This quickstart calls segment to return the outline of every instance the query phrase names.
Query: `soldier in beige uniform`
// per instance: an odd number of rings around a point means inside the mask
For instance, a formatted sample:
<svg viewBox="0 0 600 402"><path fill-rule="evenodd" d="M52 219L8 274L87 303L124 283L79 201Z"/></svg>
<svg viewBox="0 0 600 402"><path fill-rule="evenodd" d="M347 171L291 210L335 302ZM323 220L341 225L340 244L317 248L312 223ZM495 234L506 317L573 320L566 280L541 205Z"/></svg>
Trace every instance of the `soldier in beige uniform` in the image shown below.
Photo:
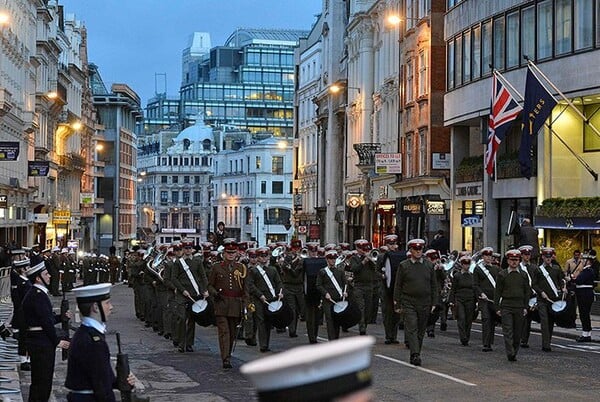
<svg viewBox="0 0 600 402"><path fill-rule="evenodd" d="M237 326L240 322L242 315L242 310L248 299L247 281L247 267L236 261L237 253L237 244L235 239L224 239L224 261L213 264L208 280L208 286L210 294L214 297L214 305L220 350L223 364L223 368L232 368L231 360L231 350L236 336Z"/></svg>

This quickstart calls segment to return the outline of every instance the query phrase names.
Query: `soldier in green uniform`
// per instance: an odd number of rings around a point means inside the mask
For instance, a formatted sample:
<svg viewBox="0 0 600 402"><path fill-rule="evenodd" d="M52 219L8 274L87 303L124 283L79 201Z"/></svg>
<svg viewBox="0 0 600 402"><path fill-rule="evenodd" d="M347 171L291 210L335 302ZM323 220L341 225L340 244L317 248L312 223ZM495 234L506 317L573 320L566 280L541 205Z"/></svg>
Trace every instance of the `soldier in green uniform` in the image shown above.
<svg viewBox="0 0 600 402"><path fill-rule="evenodd" d="M294 317L292 322L288 328L290 337L297 337L297 325L299 317L303 316L305 311L304 294L304 274L302 260L298 254L302 248L302 244L301 240L292 240L290 246L290 253L282 260L281 275L284 291L285 303L291 308L294 313Z"/></svg>
<svg viewBox="0 0 600 402"><path fill-rule="evenodd" d="M381 293L382 307L383 323L385 335L385 344L398 344L398 332L400 320L400 316L396 313L393 302L394 282L399 264L407 258L406 254L406 250L399 250L398 241L398 236L394 234L389 234L384 237L384 241L390 250L383 255L382 272L382 278Z"/></svg>
<svg viewBox="0 0 600 402"><path fill-rule="evenodd" d="M532 288L533 273L537 268L531 263L531 259L533 248L531 245L523 245L518 248L521 254L521 261L519 265L519 268L527 277L530 289L529 299L535 297L535 293ZM528 313L523 324L523 331L521 335L521 339L520 348L529 348L528 342L530 334L532 320L534 309L537 309L537 306L528 307Z"/></svg>
<svg viewBox="0 0 600 402"><path fill-rule="evenodd" d="M554 324L554 319L552 309L552 303L561 299L563 292L566 292L566 285L564 271L557 265L553 264L553 260L555 253L554 248L548 247L543 247L541 251L542 259L543 263L534 272L532 279L532 286L537 295L538 307L542 336L542 350L546 352L551 352L551 341Z"/></svg>
<svg viewBox="0 0 600 402"><path fill-rule="evenodd" d="M501 268L492 264L493 254L493 247L486 247L481 250L482 260L477 263L473 272L474 280L474 286L478 300L478 304L482 317L482 336L483 346L482 351L487 352L492 351L492 347L494 340L494 329L496 320L495 313L496 309L493 304L493 300L496 284L496 277Z"/></svg>
<svg viewBox="0 0 600 402"><path fill-rule="evenodd" d="M433 264L435 272L438 288L437 297L434 303L435 310L430 315L426 331L428 337L435 337L435 324L439 317L441 322L440 326L442 329L442 324L446 325L447 317L443 317L442 314L446 314L446 310L443 306L444 302L442 298L441 292L446 279L446 273L441 263L439 251L435 249L427 249L424 254L427 259Z"/></svg>
<svg viewBox="0 0 600 402"><path fill-rule="evenodd" d="M237 253L237 244L235 239L224 239L224 245L223 261L216 263L212 266L208 281L209 292L214 299L214 306L219 343L223 367L227 369L232 368L231 359L231 350L235 340L242 315L244 307L248 301L248 289L246 281L248 274L246 266L236 261Z"/></svg>
<svg viewBox="0 0 600 402"><path fill-rule="evenodd" d="M334 319L333 307L335 303L348 298L346 287L346 276L342 267L336 267L335 262L338 256L336 250L328 250L325 255L327 265L319 271L316 283L317 288L321 294L323 302L323 312L327 328L328 340L334 340L339 338L340 332L340 326Z"/></svg>
<svg viewBox="0 0 600 402"><path fill-rule="evenodd" d="M144 321L143 297L142 292L143 283L142 278L144 274L143 265L141 258L140 250L138 246L134 246L134 250L129 254L128 267L129 275L128 275L131 286L132 285L134 293L134 302L136 317L142 321Z"/></svg>
<svg viewBox="0 0 600 402"><path fill-rule="evenodd" d="M168 340L173 338L174 346L178 348L178 343L176 344L174 335L175 333L174 325L175 319L175 310L174 306L175 300L175 291L176 289L172 281L172 277L175 266L174 264L175 258L175 254L172 247L168 247L166 253L166 257L163 263L162 278L163 276L163 284L167 291L165 307L162 312L164 337Z"/></svg>
<svg viewBox="0 0 600 402"><path fill-rule="evenodd" d="M410 351L410 363L416 366L421 366L420 354L428 318L437 299L437 284L433 264L423 257L423 249L425 241L421 239L412 239L407 244L411 257L400 264L396 277L394 292L394 303L398 313L403 314L405 335Z"/></svg>
<svg viewBox="0 0 600 402"><path fill-rule="evenodd" d="M267 247L261 247L256 250L258 263L250 271L248 286L249 292L256 309L256 321L260 351L265 352L270 351L269 345L270 341L271 324L269 323L266 311L268 303L274 301L283 299L281 278L275 267L269 265L270 249Z"/></svg>
<svg viewBox="0 0 600 402"><path fill-rule="evenodd" d="M366 333L368 322L367 320L368 312L372 310L373 288L373 280L375 277L380 278L377 268L376 262L372 260L368 254L371 249L371 243L364 239L357 239L354 243L357 254L350 258L348 270L352 272L353 276L353 296L361 313L361 319L359 325L359 333L364 336Z"/></svg>
<svg viewBox="0 0 600 402"><path fill-rule="evenodd" d="M187 307L195 301L209 296L207 279L202 262L198 259L193 258L193 241L182 242L183 250L183 256L175 261L175 267L171 277L171 280L176 289L175 303L179 306L180 312L176 326L176 335L179 342L178 352L193 352L193 348L195 332L195 323L191 316L191 311ZM183 315L180 313L183 309Z"/></svg>
<svg viewBox="0 0 600 402"><path fill-rule="evenodd" d="M498 273L494 297L494 303L497 308L496 313L502 318L502 329L507 357L509 361L515 361L519 348L524 318L527 313L526 307L528 303L530 292L529 282L527 277L519 268L521 254L519 250L511 249L506 252L505 255L508 264L507 268Z"/></svg>
<svg viewBox="0 0 600 402"><path fill-rule="evenodd" d="M449 302L456 315L458 329L460 341L463 346L468 346L470 339L472 323L475 315L476 298L475 294L474 285L473 274L469 272L471 261L470 255L462 255L459 259L461 270L453 275L452 280L452 284L449 295Z"/></svg>

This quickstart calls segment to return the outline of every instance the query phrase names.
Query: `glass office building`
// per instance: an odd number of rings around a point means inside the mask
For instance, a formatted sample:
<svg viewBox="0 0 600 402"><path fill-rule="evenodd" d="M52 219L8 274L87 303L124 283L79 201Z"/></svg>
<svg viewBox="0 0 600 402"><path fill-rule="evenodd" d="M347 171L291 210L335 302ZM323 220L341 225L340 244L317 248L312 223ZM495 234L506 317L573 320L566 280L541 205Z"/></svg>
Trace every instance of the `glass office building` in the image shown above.
<svg viewBox="0 0 600 402"><path fill-rule="evenodd" d="M200 114L204 115L204 120L215 127L233 126L239 129L246 129L252 132L270 132L277 136L292 137L293 118L294 70L294 50L300 37L305 37L309 31L294 30L249 29L238 29L231 35L223 46L213 47L205 57L194 61L185 74L180 91L180 118L186 126Z"/></svg>

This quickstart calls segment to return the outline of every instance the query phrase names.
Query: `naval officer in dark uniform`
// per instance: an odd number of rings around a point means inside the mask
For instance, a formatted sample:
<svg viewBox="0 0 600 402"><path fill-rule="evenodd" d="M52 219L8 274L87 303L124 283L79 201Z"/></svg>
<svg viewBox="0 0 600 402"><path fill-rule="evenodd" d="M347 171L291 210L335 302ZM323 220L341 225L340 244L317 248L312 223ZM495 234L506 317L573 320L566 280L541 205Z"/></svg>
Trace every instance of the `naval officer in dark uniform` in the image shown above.
<svg viewBox="0 0 600 402"><path fill-rule="evenodd" d="M82 318L81 325L75 333L71 343L65 385L70 391L67 397L68 402L107 401L116 401L114 390L117 384L115 374L110 363L110 352L105 338L106 332L106 322L113 309L110 299L110 282L79 287L73 289ZM127 380L132 387L135 383L135 377L130 373Z"/></svg>
<svg viewBox="0 0 600 402"><path fill-rule="evenodd" d="M28 278L25 276L25 272L30 266L30 259L24 259L22 260L15 260L12 264L13 268L10 273L11 289L11 297L14 308L11 323L13 330L17 335L18 347L17 351L19 356L21 370L30 372L31 366L28 355L25 341L26 333L25 319L22 307L22 301L32 285Z"/></svg>
<svg viewBox="0 0 600 402"><path fill-rule="evenodd" d="M31 383L29 391L29 401L48 401L51 395L55 358L55 351L57 346L62 349L69 349L69 340L59 340L54 326L61 321L62 316L54 314L52 304L48 295L48 285L50 276L46 269L46 264L42 261L26 271L26 275L33 285L24 297L22 305L25 319L26 335L26 344L31 360ZM71 313L67 310L66 317L71 318Z"/></svg>

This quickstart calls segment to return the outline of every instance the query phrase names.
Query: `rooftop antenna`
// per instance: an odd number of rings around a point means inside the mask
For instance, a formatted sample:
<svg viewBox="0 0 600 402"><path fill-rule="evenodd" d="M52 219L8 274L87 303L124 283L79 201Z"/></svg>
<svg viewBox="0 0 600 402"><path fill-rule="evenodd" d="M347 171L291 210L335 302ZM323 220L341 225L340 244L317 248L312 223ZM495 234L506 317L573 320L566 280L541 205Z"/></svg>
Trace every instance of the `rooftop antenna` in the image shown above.
<svg viewBox="0 0 600 402"><path fill-rule="evenodd" d="M167 74L165 73L155 73L155 95L159 96L163 94L166 98L167 90ZM161 88L164 90L161 92L159 92L159 82L160 80Z"/></svg>

